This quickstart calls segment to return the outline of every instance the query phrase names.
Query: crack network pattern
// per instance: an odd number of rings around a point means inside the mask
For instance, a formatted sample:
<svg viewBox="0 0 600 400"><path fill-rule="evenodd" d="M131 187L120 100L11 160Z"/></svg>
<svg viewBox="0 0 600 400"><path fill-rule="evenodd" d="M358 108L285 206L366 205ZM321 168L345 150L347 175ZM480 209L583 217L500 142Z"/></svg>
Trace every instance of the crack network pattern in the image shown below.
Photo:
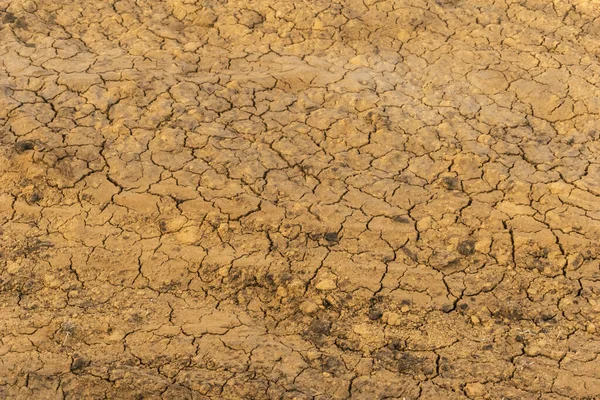
<svg viewBox="0 0 600 400"><path fill-rule="evenodd" d="M15 0L0 3L0 395L7 399L511 399L588 399L600 397L600 81L600 4L590 0L260 0Z"/></svg>

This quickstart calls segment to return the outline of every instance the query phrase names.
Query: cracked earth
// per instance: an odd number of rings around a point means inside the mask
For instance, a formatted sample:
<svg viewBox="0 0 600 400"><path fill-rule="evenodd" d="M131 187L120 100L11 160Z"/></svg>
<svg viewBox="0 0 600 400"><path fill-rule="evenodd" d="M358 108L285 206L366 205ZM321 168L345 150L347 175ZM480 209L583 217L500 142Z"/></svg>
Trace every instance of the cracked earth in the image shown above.
<svg viewBox="0 0 600 400"><path fill-rule="evenodd" d="M236 0L17 0L0 2L0 395L3 399L589 399L600 398L600 2L590 0L385 0L240 1Z"/></svg>

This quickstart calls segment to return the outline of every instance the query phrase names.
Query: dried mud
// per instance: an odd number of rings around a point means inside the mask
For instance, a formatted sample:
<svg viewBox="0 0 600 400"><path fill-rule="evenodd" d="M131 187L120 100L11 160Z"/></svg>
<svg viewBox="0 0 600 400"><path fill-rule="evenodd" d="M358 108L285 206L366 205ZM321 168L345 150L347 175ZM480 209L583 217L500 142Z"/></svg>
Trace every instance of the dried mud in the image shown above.
<svg viewBox="0 0 600 400"><path fill-rule="evenodd" d="M173 0L13 0L0 3L0 398L10 399L600 399L600 243L600 5L597 1L497 0L281 1Z"/></svg>

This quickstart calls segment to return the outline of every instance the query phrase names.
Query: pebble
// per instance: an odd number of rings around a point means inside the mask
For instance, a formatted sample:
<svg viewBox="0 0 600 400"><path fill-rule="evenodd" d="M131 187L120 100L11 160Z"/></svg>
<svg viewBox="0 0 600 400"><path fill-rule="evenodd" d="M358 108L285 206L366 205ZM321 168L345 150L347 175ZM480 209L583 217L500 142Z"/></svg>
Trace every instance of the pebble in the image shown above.
<svg viewBox="0 0 600 400"><path fill-rule="evenodd" d="M311 301L306 301L299 305L300 310L305 314L312 314L316 312L319 308L319 306L315 303Z"/></svg>
<svg viewBox="0 0 600 400"><path fill-rule="evenodd" d="M381 318L383 314L380 309L375 308L371 308L368 314L369 319L372 320L377 320Z"/></svg>
<svg viewBox="0 0 600 400"><path fill-rule="evenodd" d="M470 383L465 386L465 394L471 399L485 395L486 391L485 385L484 385L480 383Z"/></svg>
<svg viewBox="0 0 600 400"><path fill-rule="evenodd" d="M37 11L37 6L35 2L30 0L28 0L23 4L23 8L26 12L33 13L36 11Z"/></svg>
<svg viewBox="0 0 600 400"><path fill-rule="evenodd" d="M481 322L479 318L476 316L471 316L471 322L475 325L480 323Z"/></svg>
<svg viewBox="0 0 600 400"><path fill-rule="evenodd" d="M316 289L324 291L332 290L336 288L337 287L335 282L331 279L324 279L316 284Z"/></svg>
<svg viewBox="0 0 600 400"><path fill-rule="evenodd" d="M591 323L587 325L586 329L588 333L594 333L596 332L596 328L595 324Z"/></svg>
<svg viewBox="0 0 600 400"><path fill-rule="evenodd" d="M400 315L394 312L386 312L383 317L384 321L389 325L395 326L400 325L401 320Z"/></svg>
<svg viewBox="0 0 600 400"><path fill-rule="evenodd" d="M20 154L26 151L35 149L35 144L31 141L20 141L15 144L15 150Z"/></svg>

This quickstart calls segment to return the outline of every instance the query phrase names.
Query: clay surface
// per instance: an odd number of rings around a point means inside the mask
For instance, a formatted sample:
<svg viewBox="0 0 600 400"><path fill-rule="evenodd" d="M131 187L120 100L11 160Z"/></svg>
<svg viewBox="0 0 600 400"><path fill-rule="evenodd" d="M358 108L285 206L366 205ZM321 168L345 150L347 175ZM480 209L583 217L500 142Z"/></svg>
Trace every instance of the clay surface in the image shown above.
<svg viewBox="0 0 600 400"><path fill-rule="evenodd" d="M0 0L0 399L593 399L600 398L600 7L596 0L239 0Z"/></svg>

